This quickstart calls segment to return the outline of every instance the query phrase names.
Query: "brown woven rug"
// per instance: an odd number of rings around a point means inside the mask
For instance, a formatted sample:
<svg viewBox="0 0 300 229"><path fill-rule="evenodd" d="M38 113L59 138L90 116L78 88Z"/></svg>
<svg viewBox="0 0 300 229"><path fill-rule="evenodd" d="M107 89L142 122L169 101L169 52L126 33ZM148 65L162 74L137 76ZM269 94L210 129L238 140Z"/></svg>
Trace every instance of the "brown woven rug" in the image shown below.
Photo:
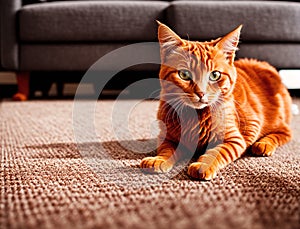
<svg viewBox="0 0 300 229"><path fill-rule="evenodd" d="M233 163L221 171L214 180L207 182L192 180L186 175L186 169L179 170L168 176L146 175L137 168L143 156L150 155L155 145L155 134L157 130L154 123L157 102L144 102L139 104L130 110L129 129L123 129L124 120L118 118L125 111L129 111L125 105L130 102L125 100L120 102L116 109L113 101L100 102L96 107L95 124L95 134L86 132L84 126L90 121L77 119L77 128L72 120L79 114L73 113L73 101L34 101L19 103L9 101L0 103L0 118L1 122L0 137L1 173L0 228L165 228L300 228L300 116L294 116L292 126L294 130L294 137L293 141L277 150L274 156L268 158L247 156ZM300 108L300 100L294 99Z"/></svg>

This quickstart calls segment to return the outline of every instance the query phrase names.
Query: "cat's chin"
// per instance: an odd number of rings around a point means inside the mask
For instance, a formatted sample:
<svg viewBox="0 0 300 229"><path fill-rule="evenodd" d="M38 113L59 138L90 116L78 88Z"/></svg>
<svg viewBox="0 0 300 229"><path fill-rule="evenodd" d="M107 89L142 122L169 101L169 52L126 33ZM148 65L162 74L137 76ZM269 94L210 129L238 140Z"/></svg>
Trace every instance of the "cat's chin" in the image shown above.
<svg viewBox="0 0 300 229"><path fill-rule="evenodd" d="M202 103L193 107L196 109L203 109L207 107L208 105L209 104L204 104Z"/></svg>
<svg viewBox="0 0 300 229"><path fill-rule="evenodd" d="M200 109L198 110L203 109L209 106L208 105L207 103L195 102L197 103L186 103L188 106L194 109Z"/></svg>

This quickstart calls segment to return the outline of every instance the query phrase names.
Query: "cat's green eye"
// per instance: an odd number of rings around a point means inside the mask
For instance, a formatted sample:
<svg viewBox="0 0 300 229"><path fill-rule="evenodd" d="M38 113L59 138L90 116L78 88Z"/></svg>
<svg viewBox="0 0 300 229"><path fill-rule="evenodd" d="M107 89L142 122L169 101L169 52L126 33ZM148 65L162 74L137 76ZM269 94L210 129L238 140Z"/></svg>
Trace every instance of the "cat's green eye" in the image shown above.
<svg viewBox="0 0 300 229"><path fill-rule="evenodd" d="M179 70L178 73L179 77L184 80L192 80L192 73L190 71L186 70Z"/></svg>
<svg viewBox="0 0 300 229"><path fill-rule="evenodd" d="M212 71L214 72L211 72L209 76L209 80L214 81L215 81L219 80L221 76L221 72L217 71Z"/></svg>

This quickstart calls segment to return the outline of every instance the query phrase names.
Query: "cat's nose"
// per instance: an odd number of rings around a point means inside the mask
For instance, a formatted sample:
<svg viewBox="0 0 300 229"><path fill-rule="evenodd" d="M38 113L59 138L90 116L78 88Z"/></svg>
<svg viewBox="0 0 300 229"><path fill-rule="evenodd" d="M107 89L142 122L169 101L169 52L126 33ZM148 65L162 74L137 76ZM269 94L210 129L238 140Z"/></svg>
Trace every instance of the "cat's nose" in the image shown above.
<svg viewBox="0 0 300 229"><path fill-rule="evenodd" d="M196 93L200 99L205 95L204 92L196 92Z"/></svg>
<svg viewBox="0 0 300 229"><path fill-rule="evenodd" d="M207 104L208 103L208 99L207 95L201 92L201 93L198 94L199 99L199 103L200 102Z"/></svg>

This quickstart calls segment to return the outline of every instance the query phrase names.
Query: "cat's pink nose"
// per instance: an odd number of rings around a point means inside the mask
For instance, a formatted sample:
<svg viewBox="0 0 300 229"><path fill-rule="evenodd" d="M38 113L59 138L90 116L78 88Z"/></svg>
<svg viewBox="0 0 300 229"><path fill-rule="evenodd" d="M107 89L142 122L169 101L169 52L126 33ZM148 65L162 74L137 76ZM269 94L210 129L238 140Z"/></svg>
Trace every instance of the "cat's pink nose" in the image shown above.
<svg viewBox="0 0 300 229"><path fill-rule="evenodd" d="M200 99L205 95L203 92L198 92L196 93Z"/></svg>
<svg viewBox="0 0 300 229"><path fill-rule="evenodd" d="M203 103L207 104L208 103L208 99L206 94L202 93L202 94L201 98L199 95L199 100L202 104Z"/></svg>

